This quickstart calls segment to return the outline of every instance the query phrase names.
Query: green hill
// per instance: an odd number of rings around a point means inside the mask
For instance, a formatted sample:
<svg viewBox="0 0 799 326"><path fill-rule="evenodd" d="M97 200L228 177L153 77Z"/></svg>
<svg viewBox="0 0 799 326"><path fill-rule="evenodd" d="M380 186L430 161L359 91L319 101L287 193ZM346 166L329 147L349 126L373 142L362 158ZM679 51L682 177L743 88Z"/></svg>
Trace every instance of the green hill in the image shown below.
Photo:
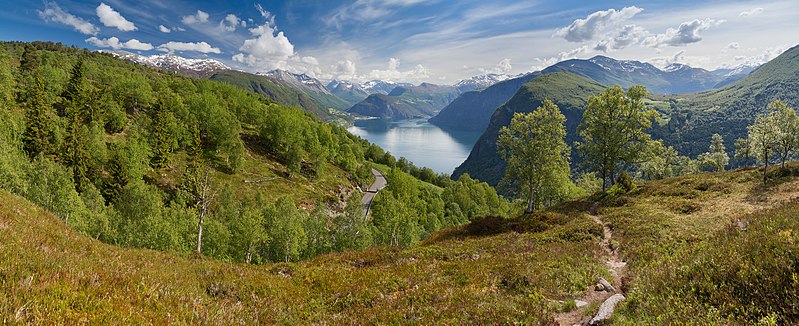
<svg viewBox="0 0 799 326"><path fill-rule="evenodd" d="M603 91L604 86L583 77L569 73L551 73L536 77L522 86L512 98L496 110L491 118L491 122L486 130L477 141L468 158L453 173L453 179L465 173L477 179L496 185L504 175L506 164L499 156L496 145L500 129L504 126L508 125L516 112L531 112L541 105L545 99L549 99L556 103L566 117L567 143L572 144L577 140L576 130L582 118L582 112L589 96Z"/></svg>
<svg viewBox="0 0 799 326"><path fill-rule="evenodd" d="M418 86L399 86L395 88L387 95L379 94L373 94L368 97L359 103L351 107L347 112L360 115L373 117L403 119L414 118L429 117L435 114L458 96L459 92L455 86L443 86L424 83Z"/></svg>
<svg viewBox="0 0 799 326"><path fill-rule="evenodd" d="M597 218L611 227L613 236L608 240L628 265L622 277L615 278L608 272L602 247L603 230L586 212L592 202L575 202L514 219L482 218L462 227L440 231L420 246L404 249L381 248L324 255L309 261L256 266L177 256L157 251L122 248L93 240L75 232L55 216L10 193L0 190L0 278L0 314L10 323L264 323L268 324L307 323L421 323L546 324L588 321L603 297L593 291L593 284L599 276L609 279L628 298L619 305L613 324L687 323L696 324L750 324L770 320L783 324L797 323L796 266L799 256L796 213L797 179L793 177L778 178L766 188L760 186L758 171L737 171L690 176L644 183L632 193L602 198ZM588 300L588 305L573 311L575 298ZM740 229L734 221L741 220L746 230Z"/></svg>
<svg viewBox="0 0 799 326"><path fill-rule="evenodd" d="M224 82L265 96L283 105L296 107L300 107L326 121L334 120L337 117L329 112L328 107L334 108L343 107L340 99L334 99L316 94L310 94L272 78L265 76L260 76L244 72L228 70L215 73L208 78L210 80Z"/></svg>

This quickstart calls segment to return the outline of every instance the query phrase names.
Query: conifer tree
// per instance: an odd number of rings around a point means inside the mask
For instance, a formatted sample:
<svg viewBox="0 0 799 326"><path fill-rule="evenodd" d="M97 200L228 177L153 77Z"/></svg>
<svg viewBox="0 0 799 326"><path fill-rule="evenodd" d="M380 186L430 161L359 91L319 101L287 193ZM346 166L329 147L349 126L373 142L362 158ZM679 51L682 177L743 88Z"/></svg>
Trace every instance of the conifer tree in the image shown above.
<svg viewBox="0 0 799 326"><path fill-rule="evenodd" d="M54 123L49 115L50 107L45 97L44 82L42 77L39 73L34 73L33 80L33 84L30 90L31 93L26 102L26 129L23 135L24 149L30 157L34 157L40 154L49 155L55 153L56 144Z"/></svg>

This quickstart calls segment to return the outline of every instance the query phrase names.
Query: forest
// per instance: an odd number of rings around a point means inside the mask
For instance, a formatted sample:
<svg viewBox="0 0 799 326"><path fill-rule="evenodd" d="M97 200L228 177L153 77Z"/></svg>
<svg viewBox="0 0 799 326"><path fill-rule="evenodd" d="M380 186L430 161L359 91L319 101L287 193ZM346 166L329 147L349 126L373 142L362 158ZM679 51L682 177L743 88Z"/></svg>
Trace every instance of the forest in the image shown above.
<svg viewBox="0 0 799 326"><path fill-rule="evenodd" d="M513 214L513 203L499 196L490 186L465 176L455 182L426 168L418 168L404 158L397 159L380 148L347 132L342 126L324 122L300 108L284 106L260 95L220 82L188 78L147 68L101 53L45 42L3 42L0 49L0 158L0 187L22 196L51 211L76 230L106 243L161 250L186 255L196 252L225 261L260 263L270 261L293 261L328 252L382 245L409 246L442 227L464 224L477 216ZM389 177L389 186L376 198L371 215L365 217L358 190L370 183L372 166L381 169Z"/></svg>

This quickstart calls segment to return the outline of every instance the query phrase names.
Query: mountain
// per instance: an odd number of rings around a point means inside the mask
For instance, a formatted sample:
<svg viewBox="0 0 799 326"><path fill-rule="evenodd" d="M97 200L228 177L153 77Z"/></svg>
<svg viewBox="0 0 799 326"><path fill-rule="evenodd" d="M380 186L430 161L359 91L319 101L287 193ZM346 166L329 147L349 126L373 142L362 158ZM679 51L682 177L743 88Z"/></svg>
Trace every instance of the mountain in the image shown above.
<svg viewBox="0 0 799 326"><path fill-rule="evenodd" d="M172 54L155 55L145 56L124 51L101 51L100 52L108 53L116 57L120 58L169 72L175 72L184 75L197 78L205 78L217 72L231 69L219 61L212 59L195 59L185 58Z"/></svg>
<svg viewBox="0 0 799 326"><path fill-rule="evenodd" d="M321 105L322 108L333 108L342 111L350 107L350 104L332 93L318 80L305 74L299 74L293 73L283 70L273 70L260 75L266 76L283 82L283 83L301 91Z"/></svg>
<svg viewBox="0 0 799 326"><path fill-rule="evenodd" d="M532 111L542 104L545 99L549 99L556 103L566 117L567 143L572 144L576 139L576 130L582 116L583 109L590 95L601 92L605 87L597 82L575 74L560 72L538 75L519 89L514 96L494 112L490 120L490 124L475 144L468 158L452 173L452 178L457 180L462 174L467 173L473 178L496 185L504 175L506 164L498 155L496 145L500 129L509 124L515 113L520 112L526 113Z"/></svg>
<svg viewBox="0 0 799 326"><path fill-rule="evenodd" d="M452 86L446 86L423 83L418 86L397 86L388 94L373 94L346 111L350 113L365 116L396 119L419 118L432 116L458 96L460 93L456 87Z"/></svg>
<svg viewBox="0 0 799 326"><path fill-rule="evenodd" d="M775 99L781 99L793 108L799 107L799 45L785 52L773 60L761 66L743 78L722 88L696 93L664 95L651 95L648 106L658 111L661 118L648 132L656 139L662 139L667 146L672 146L682 155L693 157L707 151L712 134L718 133L724 137L726 147L730 155L734 150L734 141L747 135L746 127L752 123L757 114L764 112L768 104ZM567 142L573 145L575 127L579 120L582 108L590 95L600 93L603 87L593 81L589 82L569 74L549 74L541 75L525 85L505 104L497 109L491 117L488 127L475 145L466 161L454 171L453 178L457 179L461 174L468 173L475 178L496 185L504 174L505 164L496 152L496 143L499 128L508 124L514 112L528 112L536 107L542 98L550 98L560 105L567 117ZM688 75L694 73L692 68L674 66L672 73L683 71ZM578 157L572 154L572 167L577 168Z"/></svg>
<svg viewBox="0 0 799 326"><path fill-rule="evenodd" d="M730 68L723 68L712 71L714 73L720 76L724 77L724 79L715 85L714 88L720 88L727 85L739 80L746 76L760 66L759 64L744 63L744 64Z"/></svg>
<svg viewBox="0 0 799 326"><path fill-rule="evenodd" d="M444 108L435 116L428 121L439 126L452 128L457 130L480 131L485 130L494 111L501 105L511 98L521 86L540 74L541 73L532 73L523 76L503 81L489 87L483 90L463 93Z"/></svg>
<svg viewBox="0 0 799 326"><path fill-rule="evenodd" d="M296 88L279 80L266 76L256 75L239 71L228 70L215 73L208 77L208 79L227 83L265 96L279 103L287 106L300 107L326 121L332 120L336 118L325 106L310 96L301 89Z"/></svg>
<svg viewBox="0 0 799 326"><path fill-rule="evenodd" d="M648 63L629 60L618 60L603 56L597 56L587 60L577 59L562 61L543 70L498 83L479 92L467 92L446 107L435 117L430 119L431 123L460 130L480 131L485 129L494 110L512 97L521 86L537 75L555 72L569 72L588 78L606 86L619 85L626 87L637 84L645 85L650 93L662 93L666 94L702 91L712 88L726 78L706 70L679 64L673 64L662 70Z"/></svg>
<svg viewBox="0 0 799 326"><path fill-rule="evenodd" d="M368 97L370 94L365 91L359 84L347 81L332 80L331 82L326 85L326 88L333 94L337 96L352 105L356 104L361 101Z"/></svg>
<svg viewBox="0 0 799 326"><path fill-rule="evenodd" d="M382 94L387 95L397 87L411 87L415 85L408 83L398 83L390 81L375 80L371 80L361 84L360 87L368 94Z"/></svg>
<svg viewBox="0 0 799 326"><path fill-rule="evenodd" d="M706 151L712 133L720 133L724 138L728 151L733 151L735 138L746 137L746 127L753 122L756 115L765 111L767 104L776 99L780 99L793 108L799 108L799 46L795 46L774 59L760 66L739 80L723 87L695 94L682 94L663 96L653 96L653 99L668 103L661 113L669 123L656 125L652 131L653 135L678 149L682 154L694 156Z"/></svg>
<svg viewBox="0 0 799 326"><path fill-rule="evenodd" d="M463 79L454 85L463 93L471 91L480 90L484 89L497 83L503 81L507 80L514 77L503 74L484 74L482 75L474 76L468 79Z"/></svg>

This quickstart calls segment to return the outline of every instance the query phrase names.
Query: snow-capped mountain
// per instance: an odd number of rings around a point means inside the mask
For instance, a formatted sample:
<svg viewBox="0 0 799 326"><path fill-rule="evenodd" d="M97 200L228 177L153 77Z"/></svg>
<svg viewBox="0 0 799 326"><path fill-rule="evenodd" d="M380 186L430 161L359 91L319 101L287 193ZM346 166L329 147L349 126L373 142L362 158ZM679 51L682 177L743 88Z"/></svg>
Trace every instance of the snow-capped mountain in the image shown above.
<svg viewBox="0 0 799 326"><path fill-rule="evenodd" d="M102 51L100 52L108 53L116 57L159 69L167 71L174 72L193 77L206 77L211 75L216 72L224 70L230 70L230 68L218 60L210 59L197 59L185 58L172 54L165 54L145 56L124 51Z"/></svg>
<svg viewBox="0 0 799 326"><path fill-rule="evenodd" d="M684 64L676 63L672 63L662 69L665 72L672 72L683 71L691 69L693 69L689 66Z"/></svg>
<svg viewBox="0 0 799 326"><path fill-rule="evenodd" d="M588 61L597 65L608 71L614 71L626 73L631 73L636 72L646 74L656 74L662 70L659 69L651 64L643 62L631 60L618 60L603 56L596 56L588 60Z"/></svg>
<svg viewBox="0 0 799 326"><path fill-rule="evenodd" d="M363 100L370 95L358 84L348 81L333 80L325 86L330 92L346 101L351 105L353 105Z"/></svg>
<svg viewBox="0 0 799 326"><path fill-rule="evenodd" d="M387 94L391 92L395 88L399 86L407 87L414 86L413 84L409 83L397 83L390 81L375 80L371 80L360 84L361 88L369 94Z"/></svg>
<svg viewBox="0 0 799 326"><path fill-rule="evenodd" d="M515 77L503 74L484 74L482 75L474 76L470 78L461 80L454 85L462 92L484 89L499 82Z"/></svg>
<svg viewBox="0 0 799 326"><path fill-rule="evenodd" d="M720 76L727 77L738 75L745 75L750 73L756 69L760 66L759 64L749 63L745 63L740 65L731 67L720 68L713 71L712 72Z"/></svg>
<svg viewBox="0 0 799 326"><path fill-rule="evenodd" d="M258 74L276 79L298 88L302 88L313 91L327 94L331 94L329 90L318 80L306 74L301 74L293 73L283 70L277 69L264 73L258 73Z"/></svg>

